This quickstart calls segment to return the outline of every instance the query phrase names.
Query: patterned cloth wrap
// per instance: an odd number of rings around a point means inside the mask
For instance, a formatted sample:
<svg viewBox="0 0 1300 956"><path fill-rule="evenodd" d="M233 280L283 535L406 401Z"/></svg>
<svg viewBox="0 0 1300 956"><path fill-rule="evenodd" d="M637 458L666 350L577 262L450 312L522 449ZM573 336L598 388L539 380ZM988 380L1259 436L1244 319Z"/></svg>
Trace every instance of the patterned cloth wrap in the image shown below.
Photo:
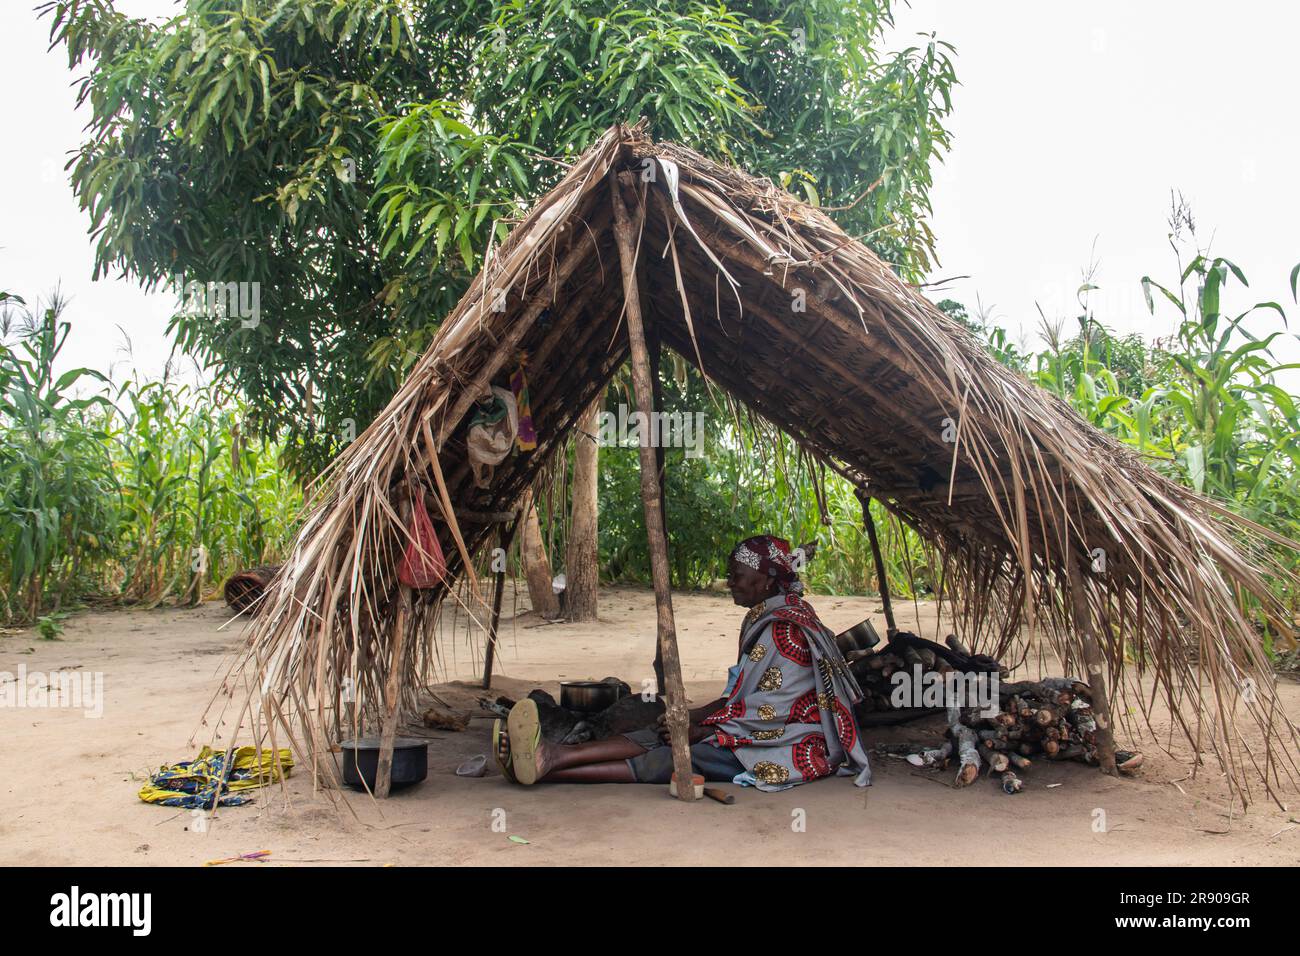
<svg viewBox="0 0 1300 956"><path fill-rule="evenodd" d="M750 609L741 626L739 673L723 707L700 722L716 730L711 742L731 749L761 790L777 790L830 775L854 775L857 787L871 785L870 766L852 710L864 695L835 644L833 633L821 623L812 607L804 600L788 544L779 538L761 536L743 541L732 555L739 562L775 578L780 592Z"/></svg>
<svg viewBox="0 0 1300 956"><path fill-rule="evenodd" d="M275 751L247 746L234 749L234 760L227 763L228 751L215 751L205 745L194 760L163 766L138 793L143 802L188 809L211 809L220 790L215 806L237 806L251 801L252 797L239 792L261 787L289 774L294 764L288 748Z"/></svg>

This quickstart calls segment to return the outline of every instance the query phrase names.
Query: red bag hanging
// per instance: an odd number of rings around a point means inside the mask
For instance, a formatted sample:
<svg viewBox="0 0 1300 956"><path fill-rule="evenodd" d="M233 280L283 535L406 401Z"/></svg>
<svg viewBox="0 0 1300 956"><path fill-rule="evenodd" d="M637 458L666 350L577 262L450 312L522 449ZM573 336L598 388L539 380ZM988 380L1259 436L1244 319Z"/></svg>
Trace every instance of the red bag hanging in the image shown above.
<svg viewBox="0 0 1300 956"><path fill-rule="evenodd" d="M416 589L430 588L443 581L446 569L445 559L430 517L422 501L413 501L411 536L398 572L399 581L403 584Z"/></svg>

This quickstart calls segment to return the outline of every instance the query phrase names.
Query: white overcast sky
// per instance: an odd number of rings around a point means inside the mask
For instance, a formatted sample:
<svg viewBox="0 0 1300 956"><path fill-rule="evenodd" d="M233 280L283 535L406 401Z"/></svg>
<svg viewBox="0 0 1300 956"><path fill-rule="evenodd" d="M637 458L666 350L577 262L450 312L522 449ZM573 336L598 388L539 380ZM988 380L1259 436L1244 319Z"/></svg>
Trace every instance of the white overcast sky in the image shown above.
<svg viewBox="0 0 1300 956"><path fill-rule="evenodd" d="M1234 3L1093 0L1086 4L973 0L917 0L898 8L894 47L932 30L957 48L952 152L936 171L932 198L940 264L932 277L966 276L942 293L975 308L977 294L999 323L1024 345L1037 346L1038 304L1049 317L1075 315L1074 295L1095 246L1098 317L1116 330L1168 336L1175 324L1170 308L1147 315L1138 281L1143 274L1172 283L1175 269L1165 236L1170 189L1179 189L1192 203L1202 239L1243 268L1252 286L1226 299L1229 309L1269 300L1280 302L1300 332L1300 308L1290 299L1288 272L1300 259L1300 197L1295 172L1300 151L1296 41L1300 33L1300 7L1262 2ZM46 53L47 25L31 12L29 0L7 0L0 8L5 54L0 60L0 92L7 143L0 155L0 287L34 299L61 284L73 330L61 364L124 369L123 329L133 342L133 363L145 374L159 374L171 347L163 332L174 301L113 277L91 283L92 251L85 215L78 209L61 167L79 140L82 124L61 51ZM169 0L119 0L117 8L134 14L165 15L176 8ZM1289 333L1274 351L1280 360L1300 362L1300 343ZM1258 334L1281 325L1264 312L1252 327ZM1296 392L1300 377L1288 374L1283 380Z"/></svg>

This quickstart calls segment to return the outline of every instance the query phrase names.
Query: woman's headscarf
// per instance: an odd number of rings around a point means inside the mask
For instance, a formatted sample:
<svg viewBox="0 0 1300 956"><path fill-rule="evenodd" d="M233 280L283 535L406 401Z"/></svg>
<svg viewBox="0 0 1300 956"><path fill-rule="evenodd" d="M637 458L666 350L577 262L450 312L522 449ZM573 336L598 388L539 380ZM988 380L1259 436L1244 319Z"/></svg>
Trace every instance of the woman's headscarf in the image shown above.
<svg viewBox="0 0 1300 956"><path fill-rule="evenodd" d="M770 535L758 535L748 538L736 545L731 555L732 559L775 580L782 593L802 594L803 586L799 580L796 568L797 559L786 540Z"/></svg>

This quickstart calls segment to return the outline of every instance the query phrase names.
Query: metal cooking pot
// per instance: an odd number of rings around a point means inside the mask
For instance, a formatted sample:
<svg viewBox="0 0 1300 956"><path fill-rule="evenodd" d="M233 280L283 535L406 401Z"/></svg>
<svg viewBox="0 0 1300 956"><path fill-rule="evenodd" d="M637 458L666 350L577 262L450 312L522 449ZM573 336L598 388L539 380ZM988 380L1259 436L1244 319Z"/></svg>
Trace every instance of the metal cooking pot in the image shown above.
<svg viewBox="0 0 1300 956"><path fill-rule="evenodd" d="M598 713L613 705L619 698L621 688L619 684L603 681L565 681L560 684L561 699L560 704L562 708L583 713Z"/></svg>
<svg viewBox="0 0 1300 956"><path fill-rule="evenodd" d="M862 621L836 636L835 641L842 655L846 657L852 652L871 649L880 642L880 638L869 619Z"/></svg>
<svg viewBox="0 0 1300 956"><path fill-rule="evenodd" d="M375 790L380 744L378 735L341 742L344 784L359 790ZM423 739L398 737L394 742L391 782L392 789L416 784L426 779L428 771L428 741Z"/></svg>

